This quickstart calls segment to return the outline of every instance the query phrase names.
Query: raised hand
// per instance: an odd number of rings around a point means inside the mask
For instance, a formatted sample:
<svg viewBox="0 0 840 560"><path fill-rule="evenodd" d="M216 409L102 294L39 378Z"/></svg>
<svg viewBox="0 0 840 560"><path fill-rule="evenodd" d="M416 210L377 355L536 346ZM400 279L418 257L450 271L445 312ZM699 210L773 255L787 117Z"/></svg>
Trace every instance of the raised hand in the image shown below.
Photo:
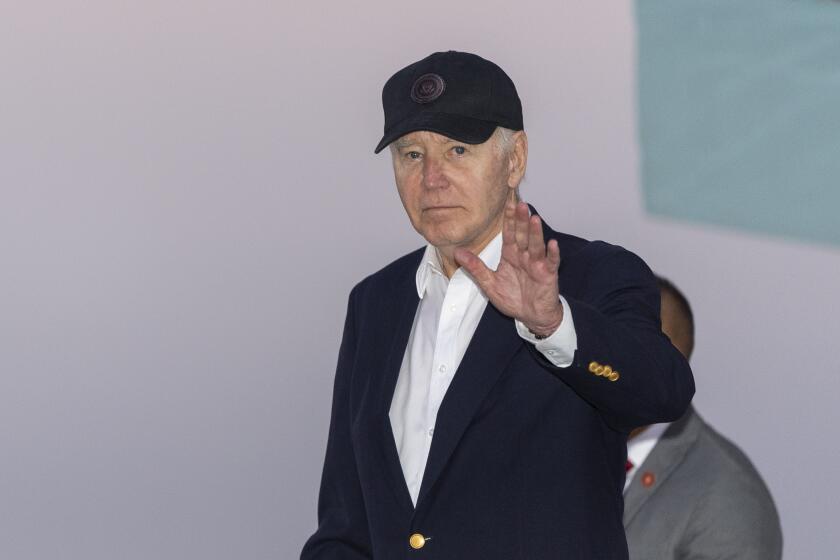
<svg viewBox="0 0 840 560"><path fill-rule="evenodd" d="M456 262L470 273L493 305L501 312L520 321L532 332L539 336L548 336L558 328L563 318L563 309L559 299L557 270L561 261L557 241L552 238L546 247L542 231L541 220L538 215L529 216L528 206L523 202L516 203L512 199L506 206L502 232L503 240L501 259L496 272L490 270L474 253L458 247L453 254Z"/></svg>

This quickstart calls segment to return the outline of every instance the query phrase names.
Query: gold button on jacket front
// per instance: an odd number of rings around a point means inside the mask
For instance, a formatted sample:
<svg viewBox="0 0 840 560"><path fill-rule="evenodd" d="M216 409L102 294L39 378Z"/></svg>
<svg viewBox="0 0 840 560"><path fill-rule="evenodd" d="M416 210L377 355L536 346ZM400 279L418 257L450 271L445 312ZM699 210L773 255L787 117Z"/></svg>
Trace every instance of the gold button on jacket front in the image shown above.
<svg viewBox="0 0 840 560"><path fill-rule="evenodd" d="M423 535L419 533L415 533L410 536L409 541L410 546L414 549L421 549L425 544L426 539Z"/></svg>

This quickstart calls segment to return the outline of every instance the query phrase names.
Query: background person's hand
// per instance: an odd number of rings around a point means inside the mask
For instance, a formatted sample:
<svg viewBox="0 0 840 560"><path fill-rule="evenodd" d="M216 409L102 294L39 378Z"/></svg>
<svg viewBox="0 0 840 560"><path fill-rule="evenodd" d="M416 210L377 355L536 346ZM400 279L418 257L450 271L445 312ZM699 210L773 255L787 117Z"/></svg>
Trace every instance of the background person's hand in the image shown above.
<svg viewBox="0 0 840 560"><path fill-rule="evenodd" d="M543 237L541 218L536 215L530 216L527 204L510 200L506 206L502 232L503 240L501 259L496 272L488 268L474 253L462 248L455 249L454 255L456 262L470 273L493 305L503 313L520 321L533 333L540 336L548 336L558 328L563 318L563 307L559 300L559 295L557 271L561 260L557 241L553 239L546 245Z"/></svg>

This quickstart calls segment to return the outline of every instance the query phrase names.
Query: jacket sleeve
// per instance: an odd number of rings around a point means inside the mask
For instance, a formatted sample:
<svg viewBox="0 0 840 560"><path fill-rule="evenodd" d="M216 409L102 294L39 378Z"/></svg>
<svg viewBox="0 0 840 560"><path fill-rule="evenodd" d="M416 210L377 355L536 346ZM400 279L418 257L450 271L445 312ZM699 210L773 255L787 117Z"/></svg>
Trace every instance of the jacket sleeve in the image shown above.
<svg viewBox="0 0 840 560"><path fill-rule="evenodd" d="M305 544L301 554L301 560L372 560L372 552L366 512L350 436L350 418L349 399L351 375L356 349L354 318L355 288L349 298L348 306L335 376L330 425L325 459L323 468L318 505L318 528Z"/></svg>
<svg viewBox="0 0 840 560"><path fill-rule="evenodd" d="M572 364L567 367L556 367L531 344L526 345L540 364L566 383L597 409L612 428L627 432L635 427L678 419L687 408L694 393L694 381L688 362L661 331L659 290L652 272L638 256L620 247L610 246L587 267L585 289L576 298L563 293L571 309L577 338L577 347Z"/></svg>
<svg viewBox="0 0 840 560"><path fill-rule="evenodd" d="M730 473L727 479L696 504L676 551L679 557L686 560L780 560L782 556L783 540L778 514L768 491L760 479L748 477L741 473Z"/></svg>

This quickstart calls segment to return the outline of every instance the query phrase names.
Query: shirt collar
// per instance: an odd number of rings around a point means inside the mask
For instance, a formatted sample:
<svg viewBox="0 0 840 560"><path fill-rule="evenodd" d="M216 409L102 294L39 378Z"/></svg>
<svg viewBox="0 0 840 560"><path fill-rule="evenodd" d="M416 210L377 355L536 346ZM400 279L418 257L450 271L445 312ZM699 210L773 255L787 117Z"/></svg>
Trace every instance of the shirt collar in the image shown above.
<svg viewBox="0 0 840 560"><path fill-rule="evenodd" d="M433 275L437 274L446 279L445 274L438 258L436 248L431 244L427 244L426 248L417 270L416 275L416 285L419 298L422 299L424 295L430 279ZM478 255L478 256L487 267L495 271L497 268L501 258L502 240L502 234L500 231L484 248ZM456 274L461 271L460 267L456 272Z"/></svg>
<svg viewBox="0 0 840 560"><path fill-rule="evenodd" d="M653 449L669 425L671 423L658 423L650 426L637 436L627 442L628 458L634 466L636 468L641 465Z"/></svg>

